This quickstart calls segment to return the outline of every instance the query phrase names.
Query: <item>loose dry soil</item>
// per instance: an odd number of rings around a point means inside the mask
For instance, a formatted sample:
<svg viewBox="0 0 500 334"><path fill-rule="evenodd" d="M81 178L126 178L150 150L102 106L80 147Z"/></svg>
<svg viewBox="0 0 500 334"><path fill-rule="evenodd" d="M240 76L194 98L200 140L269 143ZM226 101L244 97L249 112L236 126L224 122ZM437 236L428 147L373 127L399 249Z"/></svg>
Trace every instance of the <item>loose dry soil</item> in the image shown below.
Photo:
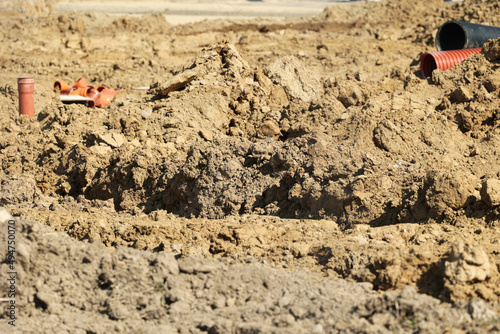
<svg viewBox="0 0 500 334"><path fill-rule="evenodd" d="M500 291L500 41L489 41L481 53L446 72L436 71L427 81L420 76L419 61L424 52L435 51L434 38L438 27L450 18L500 26L500 5L493 1L471 0L447 5L442 1L388 0L332 5L316 16L287 19L209 20L183 25L172 25L159 13L132 16L58 11L56 1L5 1L0 4L0 203L16 220L16 331L23 333L422 333L478 333L499 331ZM92 84L115 88L118 94L107 109L90 109L80 104L62 104L52 86L57 79L72 82L83 76ZM17 78L28 75L35 76L35 117L18 116ZM1 307L0 332L13 333L8 312L8 259L5 255L0 266ZM7 213L3 214L1 253L7 254Z"/></svg>

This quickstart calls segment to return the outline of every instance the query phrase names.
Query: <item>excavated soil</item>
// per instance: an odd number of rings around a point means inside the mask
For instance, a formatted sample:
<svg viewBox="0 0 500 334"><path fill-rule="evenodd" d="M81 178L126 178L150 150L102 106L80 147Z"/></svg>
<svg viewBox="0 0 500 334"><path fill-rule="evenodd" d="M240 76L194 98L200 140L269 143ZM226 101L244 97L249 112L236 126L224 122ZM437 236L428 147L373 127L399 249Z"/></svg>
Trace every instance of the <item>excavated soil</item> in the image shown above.
<svg viewBox="0 0 500 334"><path fill-rule="evenodd" d="M418 61L425 52L435 51L434 40L438 27L450 19L500 26L500 6L494 2L475 0L453 3L386 0L332 5L316 16L284 19L212 20L172 26L161 13L125 16L112 14L57 11L57 1L8 1L0 3L0 193L2 241L0 331L27 333L432 333L476 333L500 331L500 101L500 40L485 43L483 52L444 72L437 70L428 80L421 77ZM80 104L62 104L52 85L57 79L73 83L82 76L91 84L112 87L118 91L110 107L92 109ZM35 77L35 117L18 116L17 77ZM7 295L11 289L12 255L15 259L15 296ZM8 241L15 239L15 253L9 253ZM9 307L15 301L15 320Z"/></svg>

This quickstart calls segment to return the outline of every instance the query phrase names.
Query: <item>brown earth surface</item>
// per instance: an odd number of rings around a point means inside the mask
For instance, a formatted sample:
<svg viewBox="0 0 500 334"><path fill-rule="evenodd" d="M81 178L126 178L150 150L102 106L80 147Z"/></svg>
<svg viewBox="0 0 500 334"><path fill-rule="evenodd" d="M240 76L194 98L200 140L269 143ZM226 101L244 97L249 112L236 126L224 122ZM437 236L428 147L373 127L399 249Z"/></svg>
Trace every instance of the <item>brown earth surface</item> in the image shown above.
<svg viewBox="0 0 500 334"><path fill-rule="evenodd" d="M332 5L316 16L283 19L211 20L172 26L161 13L125 16L108 14L58 11L56 1L7 1L0 4L0 205L15 217L16 297L9 298L8 213L0 212L3 260L0 266L0 332L41 333L415 333L476 333L500 331L500 114L500 40L486 43L483 50L447 72L435 71L430 79L422 79L418 61L425 52L434 51L436 29L450 18L500 26L500 4L477 0L454 3L386 0ZM91 109L79 104L63 104L52 88L56 79L73 83L82 76L91 84L116 88L117 94L109 107ZM18 116L17 77L35 77L35 117ZM11 300L16 300L16 328L8 324Z"/></svg>

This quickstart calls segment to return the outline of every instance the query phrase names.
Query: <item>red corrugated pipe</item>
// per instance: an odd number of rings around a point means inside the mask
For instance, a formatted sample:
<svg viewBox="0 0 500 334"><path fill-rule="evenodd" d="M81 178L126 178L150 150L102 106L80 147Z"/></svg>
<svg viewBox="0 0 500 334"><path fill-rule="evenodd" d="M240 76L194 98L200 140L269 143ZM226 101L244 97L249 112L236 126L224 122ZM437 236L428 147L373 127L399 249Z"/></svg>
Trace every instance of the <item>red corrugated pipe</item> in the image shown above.
<svg viewBox="0 0 500 334"><path fill-rule="evenodd" d="M421 63L421 73L424 78L431 76L432 72L436 69L447 70L460 63L469 56L473 54L477 54L481 52L482 48L474 48L470 49L464 49L444 51L439 51L435 52L427 53L422 56Z"/></svg>

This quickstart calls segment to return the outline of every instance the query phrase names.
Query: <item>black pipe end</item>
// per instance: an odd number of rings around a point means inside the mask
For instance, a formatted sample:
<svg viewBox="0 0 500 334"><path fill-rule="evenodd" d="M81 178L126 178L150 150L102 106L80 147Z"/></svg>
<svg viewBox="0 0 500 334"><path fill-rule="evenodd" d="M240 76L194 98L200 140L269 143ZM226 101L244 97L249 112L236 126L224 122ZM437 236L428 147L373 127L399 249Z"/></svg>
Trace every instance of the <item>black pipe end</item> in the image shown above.
<svg viewBox="0 0 500 334"><path fill-rule="evenodd" d="M440 27L437 33L436 38L436 46L439 51L456 50L465 48L467 40L466 32L464 28L459 21L452 20L447 22Z"/></svg>

